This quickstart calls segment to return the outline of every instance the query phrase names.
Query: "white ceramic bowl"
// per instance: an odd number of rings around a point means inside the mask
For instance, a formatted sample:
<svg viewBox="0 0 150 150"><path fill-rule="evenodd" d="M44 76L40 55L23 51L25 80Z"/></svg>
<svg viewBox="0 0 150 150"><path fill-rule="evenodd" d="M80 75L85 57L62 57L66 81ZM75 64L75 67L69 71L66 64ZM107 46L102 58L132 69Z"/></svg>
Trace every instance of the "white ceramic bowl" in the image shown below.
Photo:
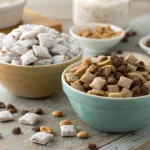
<svg viewBox="0 0 150 150"><path fill-rule="evenodd" d="M149 40L150 40L150 35L146 36L140 39L139 44L142 49L150 55L150 48L146 46L146 42Z"/></svg>
<svg viewBox="0 0 150 150"><path fill-rule="evenodd" d="M86 52L93 53L95 55L99 55L101 53L105 53L111 48L121 41L121 40L124 36L125 35L125 31L119 27L115 26L115 25L100 23L91 23L93 24L88 24L76 26L74 26L69 29L69 33L79 41L83 50ZM108 26L108 25L113 29L111 30L117 31L121 31L122 33L121 35L116 37L105 39L97 39L87 38L79 36L76 34L74 33L77 31L83 30L87 28L89 28L93 30L94 28L95 30L95 26Z"/></svg>
<svg viewBox="0 0 150 150"><path fill-rule="evenodd" d="M14 2L9 1L13 4L5 5L0 5L0 29L7 28L13 26L17 24L21 21L24 7L26 3L27 0L12 0Z"/></svg>

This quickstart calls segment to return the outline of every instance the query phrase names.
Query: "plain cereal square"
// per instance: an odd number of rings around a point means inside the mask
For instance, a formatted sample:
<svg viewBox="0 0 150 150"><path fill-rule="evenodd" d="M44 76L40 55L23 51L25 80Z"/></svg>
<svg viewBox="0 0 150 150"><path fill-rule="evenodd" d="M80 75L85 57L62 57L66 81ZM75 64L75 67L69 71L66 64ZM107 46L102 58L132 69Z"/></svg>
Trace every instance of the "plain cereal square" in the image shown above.
<svg viewBox="0 0 150 150"><path fill-rule="evenodd" d="M133 81L133 80L130 79L123 76L121 76L118 83L119 86L129 89Z"/></svg>
<svg viewBox="0 0 150 150"><path fill-rule="evenodd" d="M121 92L124 98L131 97L133 96L133 92L125 88L123 88Z"/></svg>
<svg viewBox="0 0 150 150"><path fill-rule="evenodd" d="M95 77L96 76L88 72L86 72L81 78L80 80L85 83L90 84L94 79Z"/></svg>
<svg viewBox="0 0 150 150"><path fill-rule="evenodd" d="M115 92L119 92L119 86L117 85L107 85L108 92L112 92L110 93Z"/></svg>

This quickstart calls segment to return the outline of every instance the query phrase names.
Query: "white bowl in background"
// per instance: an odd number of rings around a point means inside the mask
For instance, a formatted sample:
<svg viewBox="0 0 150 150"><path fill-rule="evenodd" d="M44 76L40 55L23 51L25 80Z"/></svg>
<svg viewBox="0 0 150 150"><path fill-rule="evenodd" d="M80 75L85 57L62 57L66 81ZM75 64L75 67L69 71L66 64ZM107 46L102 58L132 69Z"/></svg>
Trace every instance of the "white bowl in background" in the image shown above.
<svg viewBox="0 0 150 150"><path fill-rule="evenodd" d="M111 48L121 41L121 40L125 35L125 31L119 27L116 26L111 24L97 23L93 23L91 24L87 24L74 26L69 29L69 33L75 38L78 40L81 45L82 49L86 52L91 53L94 55L99 55L101 53L105 53ZM83 30L87 28L89 28L93 30L94 28L95 30L95 26L109 26L113 29L112 30L121 32L123 33L119 36L111 38L105 39L95 39L78 36L77 34L74 33L77 31Z"/></svg>
<svg viewBox="0 0 150 150"><path fill-rule="evenodd" d="M0 5L0 29L2 29L10 27L15 25L19 23L22 19L23 12L24 8L25 5L27 0L17 0L15 3L15 0L12 1L14 2L7 5Z"/></svg>
<svg viewBox="0 0 150 150"><path fill-rule="evenodd" d="M146 44L147 41L150 40L150 35L146 36L140 39L139 44L142 49L150 55L150 47L147 47Z"/></svg>

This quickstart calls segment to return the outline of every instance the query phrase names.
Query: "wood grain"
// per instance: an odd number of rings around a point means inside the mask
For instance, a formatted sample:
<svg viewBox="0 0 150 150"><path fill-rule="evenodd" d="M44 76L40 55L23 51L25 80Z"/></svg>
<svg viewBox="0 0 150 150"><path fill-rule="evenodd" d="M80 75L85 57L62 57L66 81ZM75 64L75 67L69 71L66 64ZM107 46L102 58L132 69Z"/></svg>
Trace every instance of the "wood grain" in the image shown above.
<svg viewBox="0 0 150 150"><path fill-rule="evenodd" d="M11 32L12 29L13 31L13 29L18 27L19 25L26 24L33 24L42 25L53 28L61 32L62 31L62 27L61 23L60 23L57 21L51 19L47 17L41 15L29 9L25 9L24 12L23 16L23 20L18 24L17 25L10 28L5 29L1 29L0 32L7 33Z"/></svg>

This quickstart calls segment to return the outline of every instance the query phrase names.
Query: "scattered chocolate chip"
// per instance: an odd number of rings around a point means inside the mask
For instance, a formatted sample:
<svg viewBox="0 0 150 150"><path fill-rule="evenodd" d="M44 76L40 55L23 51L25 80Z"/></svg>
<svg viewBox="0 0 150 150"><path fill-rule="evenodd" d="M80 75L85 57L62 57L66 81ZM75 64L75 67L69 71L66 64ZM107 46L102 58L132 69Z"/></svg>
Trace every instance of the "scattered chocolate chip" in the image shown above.
<svg viewBox="0 0 150 150"><path fill-rule="evenodd" d="M42 114L43 112L44 111L40 108L36 109L35 110L34 108L33 113L38 114Z"/></svg>
<svg viewBox="0 0 150 150"><path fill-rule="evenodd" d="M132 33L132 36L136 36L137 34L136 30L135 32L134 30Z"/></svg>
<svg viewBox="0 0 150 150"><path fill-rule="evenodd" d="M130 41L127 39L129 38L125 36L122 40L122 42L126 43L126 42Z"/></svg>
<svg viewBox="0 0 150 150"><path fill-rule="evenodd" d="M150 47L150 39L146 42L146 46L149 47Z"/></svg>
<svg viewBox="0 0 150 150"><path fill-rule="evenodd" d="M142 86L141 85L141 90L144 95L147 95L148 93L148 89L146 87Z"/></svg>
<svg viewBox="0 0 150 150"><path fill-rule="evenodd" d="M15 127L12 131L13 134L21 134L21 129L19 127Z"/></svg>
<svg viewBox="0 0 150 150"><path fill-rule="evenodd" d="M115 72L115 77L118 81L120 78L123 74L120 72Z"/></svg>
<svg viewBox="0 0 150 150"><path fill-rule="evenodd" d="M112 70L110 68L106 68L104 71L105 78L106 77L108 77L111 73Z"/></svg>
<svg viewBox="0 0 150 150"><path fill-rule="evenodd" d="M5 108L5 104L2 102L0 102L0 108Z"/></svg>
<svg viewBox="0 0 150 150"><path fill-rule="evenodd" d="M123 73L123 74L127 72L127 67L124 65L122 65L118 67L117 70L119 72Z"/></svg>
<svg viewBox="0 0 150 150"><path fill-rule="evenodd" d="M36 132L40 132L40 127L33 127L32 130Z"/></svg>
<svg viewBox="0 0 150 150"><path fill-rule="evenodd" d="M118 49L117 54L122 54L124 52L120 50L119 51Z"/></svg>
<svg viewBox="0 0 150 150"><path fill-rule="evenodd" d="M6 108L9 112L14 113L18 112L17 111L17 110L12 104L8 104Z"/></svg>
<svg viewBox="0 0 150 150"><path fill-rule="evenodd" d="M107 81L109 85L113 85L117 84L118 81L113 77L109 77L108 76Z"/></svg>
<svg viewBox="0 0 150 150"><path fill-rule="evenodd" d="M30 111L26 110L23 110L22 109L21 114L24 115Z"/></svg>
<svg viewBox="0 0 150 150"><path fill-rule="evenodd" d="M96 150L97 146L95 143L89 143L88 148L94 150Z"/></svg>
<svg viewBox="0 0 150 150"><path fill-rule="evenodd" d="M141 86L142 84L141 80L137 78L135 78L134 80L133 78L132 87L137 86Z"/></svg>
<svg viewBox="0 0 150 150"><path fill-rule="evenodd" d="M136 86L132 88L132 92L135 94L140 94L141 93L141 89L140 86Z"/></svg>

